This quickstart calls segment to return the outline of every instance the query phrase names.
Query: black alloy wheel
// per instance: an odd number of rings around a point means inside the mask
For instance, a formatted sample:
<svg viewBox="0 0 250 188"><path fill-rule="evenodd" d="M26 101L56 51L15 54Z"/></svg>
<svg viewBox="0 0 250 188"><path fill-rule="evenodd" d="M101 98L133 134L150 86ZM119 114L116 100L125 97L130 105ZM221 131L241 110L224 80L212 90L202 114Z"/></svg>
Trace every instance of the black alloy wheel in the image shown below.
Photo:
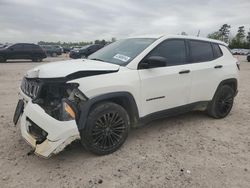
<svg viewBox="0 0 250 188"><path fill-rule="evenodd" d="M99 155L103 155L111 153L117 150L125 141L127 137L130 128L130 124L129 117L125 109L119 105L114 103L109 102L105 102L98 105L93 108L90 113L87 122L86 126L81 132L81 140L86 149L94 153Z"/></svg>
<svg viewBox="0 0 250 188"><path fill-rule="evenodd" d="M235 91L233 90L231 86L227 85L222 85L217 91L214 96L212 101L209 104L207 109L207 113L211 116L215 118L223 118L227 116L230 112L233 106L234 99L235 95Z"/></svg>
<svg viewBox="0 0 250 188"><path fill-rule="evenodd" d="M95 124L92 130L92 134L93 144L103 149L103 150L114 147L118 143L119 143L126 129L125 123L123 118L116 112L112 112L110 113L106 113L99 117L95 123Z"/></svg>
<svg viewBox="0 0 250 188"><path fill-rule="evenodd" d="M218 111L221 115L222 116L226 115L227 114L228 114L231 109L233 105L234 96L233 95L231 92L222 92L219 98L217 104L218 102L217 106L218 104Z"/></svg>

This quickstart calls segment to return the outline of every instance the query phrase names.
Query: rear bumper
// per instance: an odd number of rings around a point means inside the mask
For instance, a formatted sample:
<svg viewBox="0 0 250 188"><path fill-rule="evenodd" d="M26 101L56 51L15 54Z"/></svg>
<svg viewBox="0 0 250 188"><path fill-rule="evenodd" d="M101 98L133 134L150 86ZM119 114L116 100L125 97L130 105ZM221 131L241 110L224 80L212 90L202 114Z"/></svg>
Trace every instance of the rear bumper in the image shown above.
<svg viewBox="0 0 250 188"><path fill-rule="evenodd" d="M55 119L50 116L38 105L33 103L29 100L26 104L20 121L21 127L21 132L22 136L26 141L29 144L35 149L35 154L47 158L54 154L56 154L63 150L70 143L75 140L80 139L80 135L75 120L69 121L59 121ZM30 132L31 121L38 127L47 133L47 135L41 143L35 135Z"/></svg>

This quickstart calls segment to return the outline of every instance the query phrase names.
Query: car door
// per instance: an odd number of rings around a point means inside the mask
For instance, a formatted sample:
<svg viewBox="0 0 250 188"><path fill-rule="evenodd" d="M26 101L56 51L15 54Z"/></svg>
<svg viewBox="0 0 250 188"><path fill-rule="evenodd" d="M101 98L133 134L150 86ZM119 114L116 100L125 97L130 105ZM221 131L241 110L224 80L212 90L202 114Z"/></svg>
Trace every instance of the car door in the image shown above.
<svg viewBox="0 0 250 188"><path fill-rule="evenodd" d="M211 42L193 40L189 40L190 58L191 62L190 63L190 67L192 78L192 83L190 97L190 103L192 103L211 100L218 85L219 85L222 75L221 71L223 71L223 66L220 61L220 57L223 55L218 45L210 43Z"/></svg>
<svg viewBox="0 0 250 188"><path fill-rule="evenodd" d="M22 48L23 50L23 45L21 44L15 44L13 45L8 48L9 52L9 58L12 59L22 59L24 56L23 52Z"/></svg>
<svg viewBox="0 0 250 188"><path fill-rule="evenodd" d="M176 107L182 106L188 104L189 100L191 81L189 66L189 64L186 64L187 60L187 51L186 44L185 40L179 39L169 39L162 42L147 55L144 59L153 56L158 56L166 58L166 62L167 62L165 67L152 68L144 69L139 68L138 72L140 77L141 87L141 102L142 116L169 109ZM139 63L143 63L143 61Z"/></svg>
<svg viewBox="0 0 250 188"><path fill-rule="evenodd" d="M34 47L33 46L35 45L31 44L24 44L23 47L22 51L23 49L24 58L27 59L32 59L34 56Z"/></svg>

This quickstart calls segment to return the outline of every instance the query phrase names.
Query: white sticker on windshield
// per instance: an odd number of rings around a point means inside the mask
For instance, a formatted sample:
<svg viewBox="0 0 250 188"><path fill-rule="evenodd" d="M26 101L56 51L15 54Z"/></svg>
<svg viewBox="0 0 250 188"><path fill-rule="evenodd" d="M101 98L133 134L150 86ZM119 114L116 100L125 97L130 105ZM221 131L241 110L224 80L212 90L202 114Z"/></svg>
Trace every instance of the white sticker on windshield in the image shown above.
<svg viewBox="0 0 250 188"><path fill-rule="evenodd" d="M130 57L120 54L116 54L113 58L117 59L121 61L126 62L130 59Z"/></svg>

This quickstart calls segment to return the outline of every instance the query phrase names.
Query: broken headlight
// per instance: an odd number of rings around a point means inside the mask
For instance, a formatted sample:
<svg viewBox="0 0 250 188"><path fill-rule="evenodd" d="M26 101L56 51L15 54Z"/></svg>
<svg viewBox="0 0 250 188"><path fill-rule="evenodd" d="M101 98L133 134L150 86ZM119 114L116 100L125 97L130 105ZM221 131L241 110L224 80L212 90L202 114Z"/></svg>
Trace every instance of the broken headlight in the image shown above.
<svg viewBox="0 0 250 188"><path fill-rule="evenodd" d="M58 120L63 121L74 120L72 119L78 120L80 105L85 102L87 98L78 88L79 84L75 83L59 83L53 82L51 83L45 83L43 84L41 92L38 98L37 98L32 102L39 104L45 111L47 113L54 118Z"/></svg>
<svg viewBox="0 0 250 188"><path fill-rule="evenodd" d="M73 120L78 120L79 116L79 111L81 103L85 102L87 99L87 97L77 88L71 88L67 90L68 96L67 98L63 98L61 101L61 110L60 114L61 118L60 120L64 121Z"/></svg>
<svg viewBox="0 0 250 188"><path fill-rule="evenodd" d="M61 120L65 121L69 120L73 120L76 119L77 114L78 116L78 111L74 103L67 99L63 99L62 101L61 108Z"/></svg>

